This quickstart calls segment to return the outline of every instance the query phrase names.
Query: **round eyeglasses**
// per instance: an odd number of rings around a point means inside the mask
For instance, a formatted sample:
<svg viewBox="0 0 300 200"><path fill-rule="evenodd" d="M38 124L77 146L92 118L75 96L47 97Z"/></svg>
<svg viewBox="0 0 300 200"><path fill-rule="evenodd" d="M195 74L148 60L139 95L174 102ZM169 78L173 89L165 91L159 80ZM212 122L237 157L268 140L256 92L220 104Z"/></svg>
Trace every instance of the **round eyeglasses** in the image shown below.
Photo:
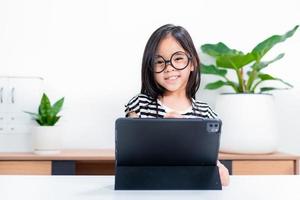
<svg viewBox="0 0 300 200"><path fill-rule="evenodd" d="M186 68L188 66L191 59L191 57L184 52L179 51L172 54L170 60L166 60L161 56L157 55L154 59L154 64L153 69L155 73L160 73L164 71L169 63L174 68L178 70L182 70Z"/></svg>

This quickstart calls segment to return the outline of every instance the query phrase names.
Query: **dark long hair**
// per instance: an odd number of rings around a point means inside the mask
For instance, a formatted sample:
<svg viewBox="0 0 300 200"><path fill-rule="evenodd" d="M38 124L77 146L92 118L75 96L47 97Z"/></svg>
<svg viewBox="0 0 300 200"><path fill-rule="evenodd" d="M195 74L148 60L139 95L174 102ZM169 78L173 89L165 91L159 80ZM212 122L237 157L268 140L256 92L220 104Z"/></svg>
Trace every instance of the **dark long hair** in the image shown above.
<svg viewBox="0 0 300 200"><path fill-rule="evenodd" d="M199 89L201 76L200 71L200 61L196 50L191 37L187 31L183 27L170 24L165 24L167 25L162 26L155 31L150 37L145 47L143 56L142 65L142 69L141 73L142 81L141 93L149 96L155 99L159 96L163 96L165 89L156 82L154 78L154 71L152 70L154 65L154 60L157 48L161 40L165 38L169 34L175 38L186 52L191 56L194 69L190 74L186 89L186 96L191 99L191 98L195 98L195 95L198 89Z"/></svg>

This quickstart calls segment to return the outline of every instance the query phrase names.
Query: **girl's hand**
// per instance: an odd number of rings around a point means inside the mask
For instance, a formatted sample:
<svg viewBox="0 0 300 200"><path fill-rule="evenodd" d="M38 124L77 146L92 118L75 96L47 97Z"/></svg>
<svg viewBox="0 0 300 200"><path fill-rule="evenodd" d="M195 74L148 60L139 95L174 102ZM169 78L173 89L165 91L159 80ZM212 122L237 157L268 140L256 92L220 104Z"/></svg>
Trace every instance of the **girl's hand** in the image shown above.
<svg viewBox="0 0 300 200"><path fill-rule="evenodd" d="M139 118L138 114L134 112L130 112L128 115L129 118Z"/></svg>
<svg viewBox="0 0 300 200"><path fill-rule="evenodd" d="M219 168L219 172L222 186L228 186L229 184L229 173L227 168L219 161L217 161L217 165Z"/></svg>
<svg viewBox="0 0 300 200"><path fill-rule="evenodd" d="M168 112L170 113L166 113L164 116L164 118L183 118L183 116L178 113L174 112Z"/></svg>

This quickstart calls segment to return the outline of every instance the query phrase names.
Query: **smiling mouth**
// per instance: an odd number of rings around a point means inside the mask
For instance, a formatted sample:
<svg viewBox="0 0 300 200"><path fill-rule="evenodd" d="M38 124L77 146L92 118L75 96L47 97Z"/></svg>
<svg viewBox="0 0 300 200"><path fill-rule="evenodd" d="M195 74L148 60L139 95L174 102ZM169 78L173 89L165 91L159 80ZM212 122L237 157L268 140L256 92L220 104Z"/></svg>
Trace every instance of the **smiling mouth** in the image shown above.
<svg viewBox="0 0 300 200"><path fill-rule="evenodd" d="M173 75L175 76L170 76L165 78L165 80L175 80L179 78L181 76L177 75Z"/></svg>

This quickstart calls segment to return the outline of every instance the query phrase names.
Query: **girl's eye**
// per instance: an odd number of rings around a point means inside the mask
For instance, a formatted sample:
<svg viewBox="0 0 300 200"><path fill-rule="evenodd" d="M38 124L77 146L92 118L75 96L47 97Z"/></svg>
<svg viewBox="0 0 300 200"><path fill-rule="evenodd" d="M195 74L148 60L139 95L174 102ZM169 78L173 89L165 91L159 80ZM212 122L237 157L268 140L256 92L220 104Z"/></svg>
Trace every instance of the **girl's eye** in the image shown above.
<svg viewBox="0 0 300 200"><path fill-rule="evenodd" d="M181 57L177 57L173 60L177 62L180 61L181 61L185 58Z"/></svg>
<svg viewBox="0 0 300 200"><path fill-rule="evenodd" d="M155 64L161 64L165 63L161 60L157 60L159 61L155 61Z"/></svg>

